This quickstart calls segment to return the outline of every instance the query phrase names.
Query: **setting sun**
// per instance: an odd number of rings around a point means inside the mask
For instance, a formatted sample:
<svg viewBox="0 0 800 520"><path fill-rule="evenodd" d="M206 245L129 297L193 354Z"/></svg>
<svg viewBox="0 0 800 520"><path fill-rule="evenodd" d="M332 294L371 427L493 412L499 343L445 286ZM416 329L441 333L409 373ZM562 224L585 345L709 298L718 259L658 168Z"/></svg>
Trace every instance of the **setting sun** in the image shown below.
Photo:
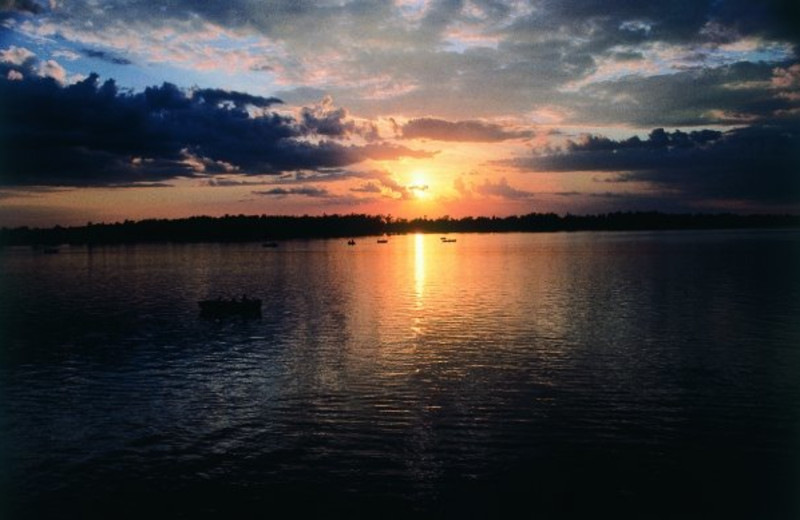
<svg viewBox="0 0 800 520"><path fill-rule="evenodd" d="M426 171L422 170L414 170L411 175L411 182L408 187L408 188L416 199L427 199L431 197L429 177Z"/></svg>

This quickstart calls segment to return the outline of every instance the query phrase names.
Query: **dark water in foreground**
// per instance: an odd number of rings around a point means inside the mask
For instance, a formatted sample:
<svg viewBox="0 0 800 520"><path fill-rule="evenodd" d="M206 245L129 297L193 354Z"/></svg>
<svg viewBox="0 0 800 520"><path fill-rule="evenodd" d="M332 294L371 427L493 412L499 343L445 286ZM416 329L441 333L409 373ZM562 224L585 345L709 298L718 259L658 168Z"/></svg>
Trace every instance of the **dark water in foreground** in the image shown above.
<svg viewBox="0 0 800 520"><path fill-rule="evenodd" d="M386 245L367 238L350 248L341 240L284 243L274 250L255 244L64 248L55 256L25 249L0 250L0 518L270 517L285 511L328 518L437 516L454 518L523 515L530 518L800 518L800 233L795 231L455 235L457 243L441 243L437 235L396 236ZM198 316L197 299L246 293L265 300L262 319L202 320Z"/></svg>

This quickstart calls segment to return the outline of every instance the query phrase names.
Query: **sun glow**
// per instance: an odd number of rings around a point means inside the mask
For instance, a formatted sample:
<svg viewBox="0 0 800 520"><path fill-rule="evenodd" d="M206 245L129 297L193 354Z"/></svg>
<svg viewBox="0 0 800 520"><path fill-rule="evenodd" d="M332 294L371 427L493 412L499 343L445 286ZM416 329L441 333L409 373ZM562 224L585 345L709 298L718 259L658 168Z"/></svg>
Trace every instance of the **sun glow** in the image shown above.
<svg viewBox="0 0 800 520"><path fill-rule="evenodd" d="M413 194L414 198L421 199L427 199L431 196L430 191L429 175L423 170L415 170L411 175L411 182L408 186L408 188Z"/></svg>

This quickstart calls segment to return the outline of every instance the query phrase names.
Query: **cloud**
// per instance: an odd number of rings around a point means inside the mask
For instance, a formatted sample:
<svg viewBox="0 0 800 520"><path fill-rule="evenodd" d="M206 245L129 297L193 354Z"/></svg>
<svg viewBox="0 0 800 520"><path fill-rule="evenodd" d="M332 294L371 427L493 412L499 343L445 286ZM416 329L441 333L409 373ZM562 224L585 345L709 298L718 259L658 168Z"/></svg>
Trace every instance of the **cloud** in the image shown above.
<svg viewBox="0 0 800 520"><path fill-rule="evenodd" d="M270 78L288 102L309 102L329 93L354 113L368 117L393 114L461 120L468 109L470 118L529 112L547 106L573 114L571 122L597 121L644 125L709 124L715 115L747 114L766 92L729 93L724 107L710 106L709 101L729 84L723 75L702 75L741 62L786 67L798 42L798 9L788 0L678 0L667 2L616 0L577 0L517 2L431 0L423 2L323 2L272 0L264 5L245 0L210 2L175 0L160 7L155 17L151 1L131 0L115 3L113 8L98 9L95 0L76 0L13 27L31 37L60 38L78 48L100 48L135 57L137 62L164 63L180 68L235 72ZM307 123L325 135L343 135L345 119L312 114ZM693 89L689 72L697 73L703 86ZM493 136L487 129L477 129L478 135ZM681 104L682 95L690 99L685 109ZM661 113L670 121L654 121ZM6 0L4 5L23 5Z"/></svg>
<svg viewBox="0 0 800 520"><path fill-rule="evenodd" d="M363 193L381 193L381 188L376 183L372 182L368 182L356 187L350 188L350 191L354 192Z"/></svg>
<svg viewBox="0 0 800 520"><path fill-rule="evenodd" d="M354 136L359 136L369 142L375 142L381 139L377 124L370 121L357 121L350 116L348 110L342 107L335 107L331 95L324 95L321 101L310 107L303 107L300 111L300 123L304 132L312 135L343 139L349 139Z"/></svg>
<svg viewBox="0 0 800 520"><path fill-rule="evenodd" d="M204 181L203 185L211 187L227 187L250 186L261 186L268 183L264 181L252 181L239 179L223 178L213 178Z"/></svg>
<svg viewBox="0 0 800 520"><path fill-rule="evenodd" d="M45 78L51 78L61 84L65 84L67 80L67 72L59 63L54 60L47 60L39 64L38 72L39 76Z"/></svg>
<svg viewBox="0 0 800 520"><path fill-rule="evenodd" d="M5 153L0 185L103 186L162 181L182 176L189 177L224 171L248 175L275 174L296 170L314 170L343 167L370 159L391 160L403 157L431 157L430 153L386 143L345 146L328 140L308 141L308 128L294 118L268 111L281 100L216 89L197 89L186 91L168 83L137 93L121 93L112 79L101 83L96 73L74 84L64 86L52 79L60 70L53 66L45 78L27 73L23 79L7 76L15 68L0 64L0 96L3 100L4 142ZM255 113L248 112L248 106L260 109Z"/></svg>
<svg viewBox="0 0 800 520"><path fill-rule="evenodd" d="M741 127L724 133L708 130L687 133L678 131L671 133L657 128L644 140L635 137L619 141L597 136L588 136L576 142L569 142L563 150L511 161L506 164L533 171L591 171L616 173L609 180L613 182L645 182L662 189L678 192L689 199L748 201L770 204L792 204L800 202L800 125L793 123Z"/></svg>
<svg viewBox="0 0 800 520"><path fill-rule="evenodd" d="M192 96L197 98L208 104L221 107L227 104L242 110L248 106L259 108L270 108L272 105L284 103L279 98L273 97L263 97L240 92L230 91L219 89L199 89L197 88L192 90Z"/></svg>
<svg viewBox="0 0 800 520"><path fill-rule="evenodd" d="M402 137L408 139L423 138L444 141L477 142L496 142L513 139L530 138L534 136L534 132L527 130L509 130L500 125L479 121L458 121L452 122L434 118L420 118L411 120L402 126Z"/></svg>
<svg viewBox="0 0 800 520"><path fill-rule="evenodd" d="M8 49L0 49L0 62L12 65L21 66L28 64L36 60L36 54L26 48L19 47L11 45Z"/></svg>
<svg viewBox="0 0 800 520"><path fill-rule="evenodd" d="M0 18L2 18L4 12L15 12L37 14L41 13L43 11L43 7L31 0L0 0Z"/></svg>
<svg viewBox="0 0 800 520"><path fill-rule="evenodd" d="M610 139L606 137L589 134L582 135L577 141L568 140L566 146L568 152L585 152L610 151L615 154L622 150L647 149L684 149L701 147L722 138L722 132L713 130L704 130L685 132L678 130L671 132L666 131L662 128L652 130L645 141L636 136L620 141Z"/></svg>
<svg viewBox="0 0 800 520"><path fill-rule="evenodd" d="M0 71L5 72L7 79L14 80L19 80L24 79L25 75L23 71L28 74L33 74L41 77L55 79L58 83L65 84L67 81L67 71L56 61L52 59L43 61L39 60L35 53L26 48L11 46L9 48L0 50Z"/></svg>
<svg viewBox="0 0 800 520"><path fill-rule="evenodd" d="M290 188L278 187L267 190L262 190L252 191L252 193L257 195L277 197L282 198L291 195L298 195L316 198L326 198L330 196L330 193L327 189L310 186L304 186L302 187L292 187Z"/></svg>
<svg viewBox="0 0 800 520"><path fill-rule="evenodd" d="M714 17L714 21L724 26L731 27L739 34L758 36L764 38L784 39L800 44L800 33L797 29L800 25L800 10L795 2L783 0L765 0L758 2L752 2L748 0L727 0L723 2L714 3L712 10Z"/></svg>
<svg viewBox="0 0 800 520"><path fill-rule="evenodd" d="M373 180L379 183L391 193L393 197L405 200L413 198L413 195L408 186L403 185L394 179L388 172L377 170L361 174L362 177Z"/></svg>
<svg viewBox="0 0 800 520"><path fill-rule="evenodd" d="M507 179L504 177L495 182L493 182L488 179L484 180L483 184L474 185L474 191L481 195L485 196L496 197L504 199L517 200L530 198L534 196L533 192L526 191L517 189L509 185Z"/></svg>
<svg viewBox="0 0 800 520"><path fill-rule="evenodd" d="M788 63L778 67L768 63L741 62L710 69L691 69L679 73L640 77L631 76L585 86L573 105L580 117L603 123L625 122L631 124L645 126L661 125L668 126L699 126L713 124L739 124L749 122L770 120L783 112L800 107L800 100L793 100L784 94L798 91L790 86L781 86L790 78L793 65Z"/></svg>
<svg viewBox="0 0 800 520"><path fill-rule="evenodd" d="M331 96L325 96L320 103L312 107L304 107L300 112L301 124L306 132L319 135L335 137L343 137L355 132L356 128L355 123L351 120L346 120L348 113L344 108L335 108Z"/></svg>
<svg viewBox="0 0 800 520"><path fill-rule="evenodd" d="M107 62L116 65L130 65L133 63L131 61L125 58L117 56L108 52L94 49L85 48L81 50L81 51L85 56Z"/></svg>

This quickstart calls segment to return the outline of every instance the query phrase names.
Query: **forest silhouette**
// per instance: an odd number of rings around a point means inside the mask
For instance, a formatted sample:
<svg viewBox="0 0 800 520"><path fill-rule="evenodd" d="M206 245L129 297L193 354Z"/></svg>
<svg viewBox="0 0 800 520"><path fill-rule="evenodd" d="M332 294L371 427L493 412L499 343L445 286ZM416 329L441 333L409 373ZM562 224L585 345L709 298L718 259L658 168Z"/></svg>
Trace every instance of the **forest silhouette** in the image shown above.
<svg viewBox="0 0 800 520"><path fill-rule="evenodd" d="M708 229L781 228L800 227L800 215L674 214L655 212L616 212L596 215L560 215L553 213L532 213L520 216L451 218L447 216L433 219L423 218L408 219L382 215L359 214L310 216L228 215L217 217L203 216L175 219L151 219L110 223L88 223L84 226L41 228L20 227L0 229L0 246L69 244L73 245L116 244L155 242L244 242L251 241L349 237L415 233L555 232L562 231L626 231Z"/></svg>

